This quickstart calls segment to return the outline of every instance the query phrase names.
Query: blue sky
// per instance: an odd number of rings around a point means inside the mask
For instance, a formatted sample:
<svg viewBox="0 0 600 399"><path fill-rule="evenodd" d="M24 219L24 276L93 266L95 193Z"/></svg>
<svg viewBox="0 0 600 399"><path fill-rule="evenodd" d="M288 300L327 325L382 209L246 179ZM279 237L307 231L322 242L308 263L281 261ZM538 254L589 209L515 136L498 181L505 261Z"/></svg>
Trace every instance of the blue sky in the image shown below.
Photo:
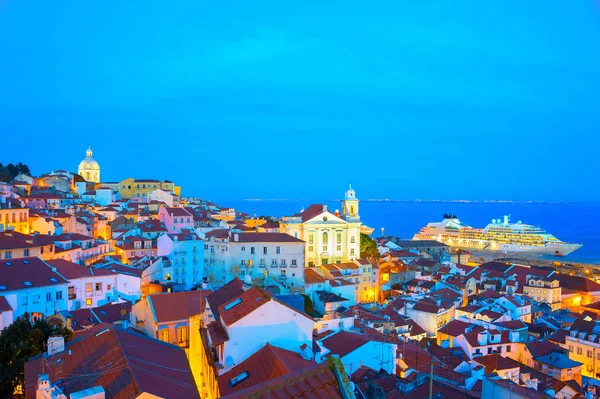
<svg viewBox="0 0 600 399"><path fill-rule="evenodd" d="M106 0L102 2L0 0L0 109L1 163L24 161L37 173L64 168L75 170L89 144L102 168L103 180L112 181L130 177L170 179L183 186L183 194L219 199L255 197L302 198L336 198L351 179L361 198L492 198L566 200L600 200L600 187L597 183L600 122L600 4L597 0L391 1L368 3L307 1L294 5L282 1L176 2Z"/></svg>

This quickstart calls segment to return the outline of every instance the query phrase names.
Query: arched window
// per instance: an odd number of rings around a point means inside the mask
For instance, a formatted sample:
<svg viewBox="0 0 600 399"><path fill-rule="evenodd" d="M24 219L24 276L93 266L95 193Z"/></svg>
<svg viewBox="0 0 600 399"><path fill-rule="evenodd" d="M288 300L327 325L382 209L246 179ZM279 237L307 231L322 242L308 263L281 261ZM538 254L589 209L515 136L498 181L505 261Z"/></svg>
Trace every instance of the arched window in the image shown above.
<svg viewBox="0 0 600 399"><path fill-rule="evenodd" d="M353 215L355 214L354 209L354 207L353 204L350 208L350 214Z"/></svg>
<svg viewBox="0 0 600 399"><path fill-rule="evenodd" d="M322 237L322 241L323 243L327 243L328 241L328 234L327 232L323 232Z"/></svg>

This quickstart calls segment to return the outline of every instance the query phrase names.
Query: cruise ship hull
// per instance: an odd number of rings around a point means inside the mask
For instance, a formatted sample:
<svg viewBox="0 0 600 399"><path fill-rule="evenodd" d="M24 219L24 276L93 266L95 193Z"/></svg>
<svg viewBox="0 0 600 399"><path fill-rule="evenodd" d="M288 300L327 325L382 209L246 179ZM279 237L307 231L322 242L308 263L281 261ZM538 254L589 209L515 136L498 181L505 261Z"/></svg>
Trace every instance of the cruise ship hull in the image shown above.
<svg viewBox="0 0 600 399"><path fill-rule="evenodd" d="M548 244L537 246L518 244L502 244L493 242L471 243L456 239L438 239L438 241L442 242L454 248L458 248L477 251L491 251L519 253L530 253L555 256L566 256L578 249L583 245L577 244L566 243L556 244Z"/></svg>

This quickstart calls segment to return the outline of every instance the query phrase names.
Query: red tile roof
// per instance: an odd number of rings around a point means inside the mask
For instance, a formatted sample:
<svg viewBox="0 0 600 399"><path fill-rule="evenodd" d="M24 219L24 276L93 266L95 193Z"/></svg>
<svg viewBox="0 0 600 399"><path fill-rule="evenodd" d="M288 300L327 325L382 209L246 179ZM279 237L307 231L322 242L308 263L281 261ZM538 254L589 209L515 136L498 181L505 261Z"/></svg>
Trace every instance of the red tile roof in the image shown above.
<svg viewBox="0 0 600 399"><path fill-rule="evenodd" d="M242 294L246 290L246 286L236 277L225 285L209 295L208 294L207 300L217 320L220 318L219 307L223 304L232 300Z"/></svg>
<svg viewBox="0 0 600 399"><path fill-rule="evenodd" d="M560 286L564 289L581 292L591 292L600 291L600 284L593 281L584 277L575 276L571 276L566 274L559 274L558 277L560 281Z"/></svg>
<svg viewBox="0 0 600 399"><path fill-rule="evenodd" d="M68 395L74 392L100 385L105 389L107 399L128 399L136 397L144 392L165 398L199 398L198 392L184 350L176 346L110 325L102 324L97 326L83 337L73 340L65 345L65 351L46 358L44 372ZM42 373L43 356L39 355L25 363L25 390L27 399L35 399L38 375Z"/></svg>
<svg viewBox="0 0 600 399"><path fill-rule="evenodd" d="M264 347L259 350L229 371L219 376L218 381L221 395L227 395L288 374L314 364L316 362L303 359L300 354L274 346L267 343ZM245 372L249 373L249 377L234 386L231 383L232 379Z"/></svg>
<svg viewBox="0 0 600 399"><path fill-rule="evenodd" d="M328 337L321 341L324 347L330 350L330 353L343 357L371 341L371 339L363 335L352 333L342 330Z"/></svg>
<svg viewBox="0 0 600 399"><path fill-rule="evenodd" d="M248 315L271 300L271 297L263 290L255 286L219 306L218 309L220 316L226 326L230 326Z"/></svg>
<svg viewBox="0 0 600 399"><path fill-rule="evenodd" d="M167 207L165 209L170 216L183 217L190 216L188 217L194 216L191 214L183 208L175 207Z"/></svg>
<svg viewBox="0 0 600 399"><path fill-rule="evenodd" d="M521 364L512 359L503 357L498 354L491 354L474 358L473 361L485 367L485 374L499 370L503 370L516 368L520 368Z"/></svg>
<svg viewBox="0 0 600 399"><path fill-rule="evenodd" d="M96 269L89 267L77 264L66 260L61 259L51 260L45 262L55 268L59 274L70 280L75 279L94 276L100 276L115 275L115 273L105 269Z"/></svg>
<svg viewBox="0 0 600 399"><path fill-rule="evenodd" d="M94 313L101 322L108 323L114 323L120 321L128 316L131 312L132 307L132 303L128 301L122 303L108 304L98 307L92 309Z"/></svg>
<svg viewBox="0 0 600 399"><path fill-rule="evenodd" d="M6 287L5 290L14 290L53 285L68 282L62 276L52 270L52 268L39 258L34 257L25 258L7 259L0 261L0 286Z"/></svg>
<svg viewBox="0 0 600 399"><path fill-rule="evenodd" d="M217 320L208 324L207 329L208 334L210 338L211 343L213 346L217 346L229 340L228 334L224 328L219 320Z"/></svg>
<svg viewBox="0 0 600 399"><path fill-rule="evenodd" d="M160 323L187 319L191 316L201 314L205 308L205 301L208 295L213 292L209 290L198 290L194 291L189 291L174 293L157 293L149 295L147 298L149 304L154 313L156 322Z"/></svg>
<svg viewBox="0 0 600 399"><path fill-rule="evenodd" d="M207 232L205 235L205 238L209 238L212 237L220 239L225 239L229 238L229 230L225 229L218 229Z"/></svg>
<svg viewBox="0 0 600 399"><path fill-rule="evenodd" d="M302 221L305 222L323 213L324 207L324 205L320 204L312 204L301 213L300 216L302 217Z"/></svg>
<svg viewBox="0 0 600 399"><path fill-rule="evenodd" d="M0 313L10 311L12 311L12 308L4 296L0 296Z"/></svg>
<svg viewBox="0 0 600 399"><path fill-rule="evenodd" d="M305 284L312 284L325 283L326 279L311 268L306 268L304 271Z"/></svg>
<svg viewBox="0 0 600 399"><path fill-rule="evenodd" d="M316 399L341 399L340 388L335 374L328 361L322 363L309 366L300 370L291 373L268 381L247 389L222 397L222 399Z"/></svg>
<svg viewBox="0 0 600 399"><path fill-rule="evenodd" d="M285 243L286 242L303 243L304 241L285 233L233 233L238 235L239 237L238 241L241 242L251 243L270 242L278 243L279 242Z"/></svg>

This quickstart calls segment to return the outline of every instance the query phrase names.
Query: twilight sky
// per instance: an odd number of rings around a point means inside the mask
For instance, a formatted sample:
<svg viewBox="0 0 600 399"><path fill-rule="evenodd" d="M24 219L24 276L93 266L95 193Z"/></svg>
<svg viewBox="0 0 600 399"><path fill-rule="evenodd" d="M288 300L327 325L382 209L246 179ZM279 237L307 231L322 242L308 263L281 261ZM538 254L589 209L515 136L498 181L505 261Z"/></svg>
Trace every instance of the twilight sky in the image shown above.
<svg viewBox="0 0 600 399"><path fill-rule="evenodd" d="M598 156L600 143L600 1L596 0L444 0L359 2L333 1L235 1L231 2L130 0L80 1L0 0L0 162L26 162L36 175L55 169L75 170L90 144L106 182L130 177L170 179L183 186L183 195L196 195L212 199L267 198L338 198L351 180L360 198L391 198L600 200Z"/></svg>

